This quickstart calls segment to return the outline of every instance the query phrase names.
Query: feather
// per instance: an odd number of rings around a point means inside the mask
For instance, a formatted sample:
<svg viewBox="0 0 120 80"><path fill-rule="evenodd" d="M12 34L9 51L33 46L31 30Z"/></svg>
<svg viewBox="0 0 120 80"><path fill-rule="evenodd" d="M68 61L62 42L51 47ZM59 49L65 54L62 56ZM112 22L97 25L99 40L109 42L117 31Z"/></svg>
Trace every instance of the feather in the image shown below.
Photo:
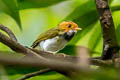
<svg viewBox="0 0 120 80"><path fill-rule="evenodd" d="M39 35L39 36L33 43L31 47L34 48L38 46L40 42L45 40L50 39L57 36L58 34L59 36L59 29L57 28L53 28L49 30Z"/></svg>

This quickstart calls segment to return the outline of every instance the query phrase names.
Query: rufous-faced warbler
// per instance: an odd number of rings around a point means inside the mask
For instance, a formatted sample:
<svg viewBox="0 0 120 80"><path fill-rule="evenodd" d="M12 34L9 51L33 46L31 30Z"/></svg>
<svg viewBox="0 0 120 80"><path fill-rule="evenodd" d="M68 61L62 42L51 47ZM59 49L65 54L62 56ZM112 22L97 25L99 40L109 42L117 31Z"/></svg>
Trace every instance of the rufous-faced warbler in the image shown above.
<svg viewBox="0 0 120 80"><path fill-rule="evenodd" d="M77 30L81 30L83 29L79 28L77 24L71 21L63 21L65 22L61 22L58 26L47 31L41 34L40 35L34 42L32 45L32 48L38 49L49 52L56 53L57 52L66 46L67 44L73 37L77 31Z"/></svg>

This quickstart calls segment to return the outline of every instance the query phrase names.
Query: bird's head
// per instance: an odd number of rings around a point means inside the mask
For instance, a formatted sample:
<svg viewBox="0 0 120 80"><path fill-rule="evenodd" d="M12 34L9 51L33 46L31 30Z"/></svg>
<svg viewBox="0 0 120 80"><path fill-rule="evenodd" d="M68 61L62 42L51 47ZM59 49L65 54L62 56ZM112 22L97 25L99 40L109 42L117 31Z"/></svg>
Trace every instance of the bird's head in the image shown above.
<svg viewBox="0 0 120 80"><path fill-rule="evenodd" d="M79 28L77 24L71 21L63 21L65 22L61 22L58 27L60 31L67 32L72 32L70 31L74 32L77 32L78 30L82 30L82 28Z"/></svg>

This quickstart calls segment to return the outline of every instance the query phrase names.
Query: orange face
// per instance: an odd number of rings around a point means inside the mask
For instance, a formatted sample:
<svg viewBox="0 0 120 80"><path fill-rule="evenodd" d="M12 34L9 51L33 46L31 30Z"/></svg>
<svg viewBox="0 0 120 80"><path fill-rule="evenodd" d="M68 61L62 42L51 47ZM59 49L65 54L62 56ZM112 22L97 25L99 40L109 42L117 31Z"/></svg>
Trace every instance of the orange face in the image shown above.
<svg viewBox="0 0 120 80"><path fill-rule="evenodd" d="M65 32L67 32L71 30L76 30L74 31L81 30L83 29L81 28L79 28L77 24L71 21L65 21L59 24L59 29Z"/></svg>

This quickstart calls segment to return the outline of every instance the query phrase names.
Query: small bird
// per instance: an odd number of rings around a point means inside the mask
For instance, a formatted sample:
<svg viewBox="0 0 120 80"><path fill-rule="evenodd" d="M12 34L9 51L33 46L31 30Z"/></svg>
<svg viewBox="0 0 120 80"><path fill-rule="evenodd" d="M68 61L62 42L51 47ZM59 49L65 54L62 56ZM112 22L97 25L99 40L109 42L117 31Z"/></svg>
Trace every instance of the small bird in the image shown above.
<svg viewBox="0 0 120 80"><path fill-rule="evenodd" d="M65 22L61 22L58 26L47 31L41 34L40 35L33 43L31 47L37 49L49 52L56 53L60 50L64 48L67 44L73 37L78 30L82 30L83 29L79 28L77 24L71 21L63 21Z"/></svg>

